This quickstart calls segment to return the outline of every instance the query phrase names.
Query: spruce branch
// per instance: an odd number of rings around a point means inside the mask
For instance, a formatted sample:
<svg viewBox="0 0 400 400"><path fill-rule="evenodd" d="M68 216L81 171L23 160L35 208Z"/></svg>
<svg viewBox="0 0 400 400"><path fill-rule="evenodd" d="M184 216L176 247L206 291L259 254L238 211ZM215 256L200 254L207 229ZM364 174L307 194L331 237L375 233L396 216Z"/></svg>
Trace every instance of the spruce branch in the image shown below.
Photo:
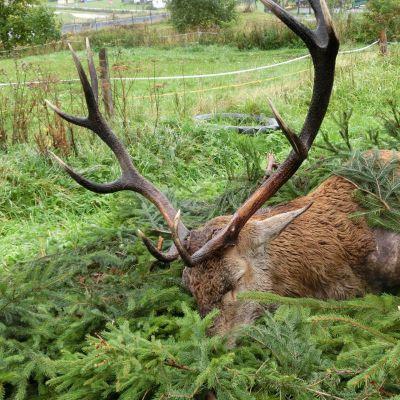
<svg viewBox="0 0 400 400"><path fill-rule="evenodd" d="M382 197L381 194L381 190L380 192L379 186L377 186L379 194L375 194L369 190L358 185L354 182L348 178L345 177L339 174L335 173L335 175L340 177L350 183L358 190L364 193L366 193L372 196L378 200L384 207L387 211L391 211L391 208Z"/></svg>
<svg viewBox="0 0 400 400"><path fill-rule="evenodd" d="M187 366L176 362L176 361L172 359L168 359L164 361L164 364L171 367L182 370L193 372L194 370Z"/></svg>
<svg viewBox="0 0 400 400"><path fill-rule="evenodd" d="M337 400L345 400L344 398L340 397L324 392L320 390L316 390L311 388L307 388L308 391L317 394L319 396L331 398Z"/></svg>
<svg viewBox="0 0 400 400"><path fill-rule="evenodd" d="M309 321L313 323L339 322L343 322L363 331L367 332L371 335L395 346L398 342L398 340L377 330L373 328L360 323L352 318L330 315L321 315L319 316L314 316L309 318Z"/></svg>

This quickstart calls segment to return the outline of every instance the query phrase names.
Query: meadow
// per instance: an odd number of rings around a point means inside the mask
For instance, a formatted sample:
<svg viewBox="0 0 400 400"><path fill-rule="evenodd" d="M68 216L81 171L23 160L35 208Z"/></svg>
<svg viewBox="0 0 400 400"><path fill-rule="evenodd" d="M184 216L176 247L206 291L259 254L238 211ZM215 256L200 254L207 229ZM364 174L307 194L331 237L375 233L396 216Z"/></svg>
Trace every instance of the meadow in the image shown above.
<svg viewBox="0 0 400 400"><path fill-rule="evenodd" d="M190 297L180 283L181 264L177 262L168 267L154 262L135 234L139 228L154 237L165 228L155 209L136 195L127 192L99 197L77 186L50 159L46 150L51 149L88 177L100 181L111 181L119 172L114 158L101 142L90 133L63 123L44 107L45 97L70 113L85 114L80 84L59 82L77 78L69 51L1 61L1 82L19 82L15 87L0 87L0 397L20 399L130 399L203 398L208 388L215 388L219 399L310 399L314 398L357 399L400 398L398 296L371 296L355 302L288 304L262 319L255 330L246 329L237 350L226 348L224 338L207 338L206 330L213 316L201 320ZM283 161L290 147L280 131L249 136L197 123L192 118L199 113L232 112L270 115L267 99L271 98L293 129L300 129L310 100L313 73L309 58L270 69L229 76L162 81L153 77L218 73L274 64L307 54L306 48L295 47L272 50L241 50L227 45L187 43L181 46L108 47L112 77L150 78L146 80L112 81L115 114L109 121L128 148L139 170L172 198L182 210L187 226L195 226L215 215L230 213L243 201L263 176L267 152L272 152ZM328 113L309 158L300 171L271 201L272 205L306 193L332 172L332 168L351 151L380 147L399 150L400 47L392 44L389 55L383 58L375 46L363 52L339 55L334 91ZM343 314L351 322L331 319L330 327L314 322ZM369 309L370 323L362 312ZM368 323L375 329L366 332ZM358 47L348 44L343 49Z"/></svg>

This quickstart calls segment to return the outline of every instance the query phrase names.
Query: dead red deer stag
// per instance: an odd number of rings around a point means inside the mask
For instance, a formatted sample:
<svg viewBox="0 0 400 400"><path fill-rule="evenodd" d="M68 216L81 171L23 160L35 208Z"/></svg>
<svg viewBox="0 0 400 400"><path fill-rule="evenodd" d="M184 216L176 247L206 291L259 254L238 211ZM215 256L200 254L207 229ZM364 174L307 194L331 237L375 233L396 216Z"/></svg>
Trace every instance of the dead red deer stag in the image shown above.
<svg viewBox="0 0 400 400"><path fill-rule="evenodd" d="M198 229L190 231L181 221L180 214L166 197L137 171L127 151L109 126L99 110L96 72L90 50L88 45L88 60L91 84L75 52L71 49L82 85L88 109L88 117L75 117L65 113L49 103L55 112L68 122L90 129L106 143L113 152L121 167L121 177L110 183L100 184L89 180L79 174L54 155L54 157L76 182L95 193L111 193L124 190L132 190L147 198L158 208L170 230L174 244L164 253L145 236L139 233L150 253L162 262L170 262L180 257L186 266L183 272L183 282L196 298L201 314L205 314L215 307L221 310L214 327L214 332L222 332L239 323L249 323L262 311L255 302L236 301L236 293L249 290L268 291L281 295L312 297L323 299L344 299L364 294L368 291L389 289L400 285L400 235L379 229L371 229L364 220L348 218L360 208L353 198L354 184L340 177L334 176L325 181L311 194L282 205L268 209L259 209L298 169L306 158L325 116L330 98L334 79L335 64L339 44L325 0L310 0L317 22L316 30L312 30L302 24L271 0L261 0L269 9L303 40L310 51L315 71L313 94L307 115L300 134L293 133L271 103L272 110L283 132L293 148L286 160L260 186L233 215L214 218ZM383 162L394 153L380 152Z"/></svg>

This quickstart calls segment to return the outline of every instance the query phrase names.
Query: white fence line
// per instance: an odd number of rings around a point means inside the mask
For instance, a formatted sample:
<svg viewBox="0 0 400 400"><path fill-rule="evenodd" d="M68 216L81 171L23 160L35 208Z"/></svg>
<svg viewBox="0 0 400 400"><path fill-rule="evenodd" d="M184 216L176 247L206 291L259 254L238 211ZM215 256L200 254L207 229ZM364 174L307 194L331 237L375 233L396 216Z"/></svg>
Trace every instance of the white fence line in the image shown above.
<svg viewBox="0 0 400 400"><path fill-rule="evenodd" d="M124 78L112 78L115 79L119 79L128 81L132 80L137 81L148 81L161 80L165 81L169 80L192 79L201 79L206 78L226 76L235 75L274 68L280 66L288 64L309 58L310 56L309 54L281 62L264 66L256 67L247 69L225 72L205 74L189 75L166 76L164 77L146 77ZM343 51L339 52L339 54L348 54L363 51L377 44L379 42L375 40L375 42L362 48L358 49Z"/></svg>
<svg viewBox="0 0 400 400"><path fill-rule="evenodd" d="M274 68L280 66L292 63L305 59L310 58L310 54L281 62L264 66L256 67L247 69L209 74L187 75L168 76L150 77L116 77L110 79L113 81L153 81L160 80L164 81L171 80L200 79L235 75ZM78 78L74 79L66 79L54 81L32 81L20 83L18 82L8 82L0 83L0 87L6 87L24 85L56 84L65 84L79 82ZM347 50L345 51L340 51L339 54L347 54L356 53L367 50L378 43L380 41L376 41L371 44L358 49Z"/></svg>
<svg viewBox="0 0 400 400"><path fill-rule="evenodd" d="M340 51L339 54L347 54L360 52L365 50L379 43L379 40L378 40L362 48L350 50L344 51Z"/></svg>
<svg viewBox="0 0 400 400"><path fill-rule="evenodd" d="M75 12L77 11L98 12L120 14L131 14L147 12L151 10L120 8L122 9L109 8L87 7L82 7L70 5L53 5L49 4L49 6L55 10L71 11ZM154 13L163 12L162 10L156 9L151 11Z"/></svg>
<svg viewBox="0 0 400 400"><path fill-rule="evenodd" d="M309 55L305 55L293 59L269 65L240 70L224 72L216 73L205 74L189 75L165 76L155 77L147 77L125 78L121 78L128 81L130 80L139 81L149 81L160 80L164 81L171 80L194 79L200 79L218 77L224 76L237 75L257 71L269 69L279 66L288 64L304 59L309 58Z"/></svg>

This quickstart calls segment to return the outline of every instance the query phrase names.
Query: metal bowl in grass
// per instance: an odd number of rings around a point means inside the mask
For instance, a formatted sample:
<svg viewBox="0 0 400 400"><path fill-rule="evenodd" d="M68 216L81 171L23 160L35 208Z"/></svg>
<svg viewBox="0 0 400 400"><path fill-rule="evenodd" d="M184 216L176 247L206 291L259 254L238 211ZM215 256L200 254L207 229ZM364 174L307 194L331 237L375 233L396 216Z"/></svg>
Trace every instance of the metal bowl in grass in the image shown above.
<svg viewBox="0 0 400 400"><path fill-rule="evenodd" d="M235 130L242 134L254 135L260 133L266 133L272 131L278 130L279 126L276 119L267 117L263 115L259 115L238 113L214 113L210 114L202 114L194 116L194 120L199 123L215 128L229 130Z"/></svg>

